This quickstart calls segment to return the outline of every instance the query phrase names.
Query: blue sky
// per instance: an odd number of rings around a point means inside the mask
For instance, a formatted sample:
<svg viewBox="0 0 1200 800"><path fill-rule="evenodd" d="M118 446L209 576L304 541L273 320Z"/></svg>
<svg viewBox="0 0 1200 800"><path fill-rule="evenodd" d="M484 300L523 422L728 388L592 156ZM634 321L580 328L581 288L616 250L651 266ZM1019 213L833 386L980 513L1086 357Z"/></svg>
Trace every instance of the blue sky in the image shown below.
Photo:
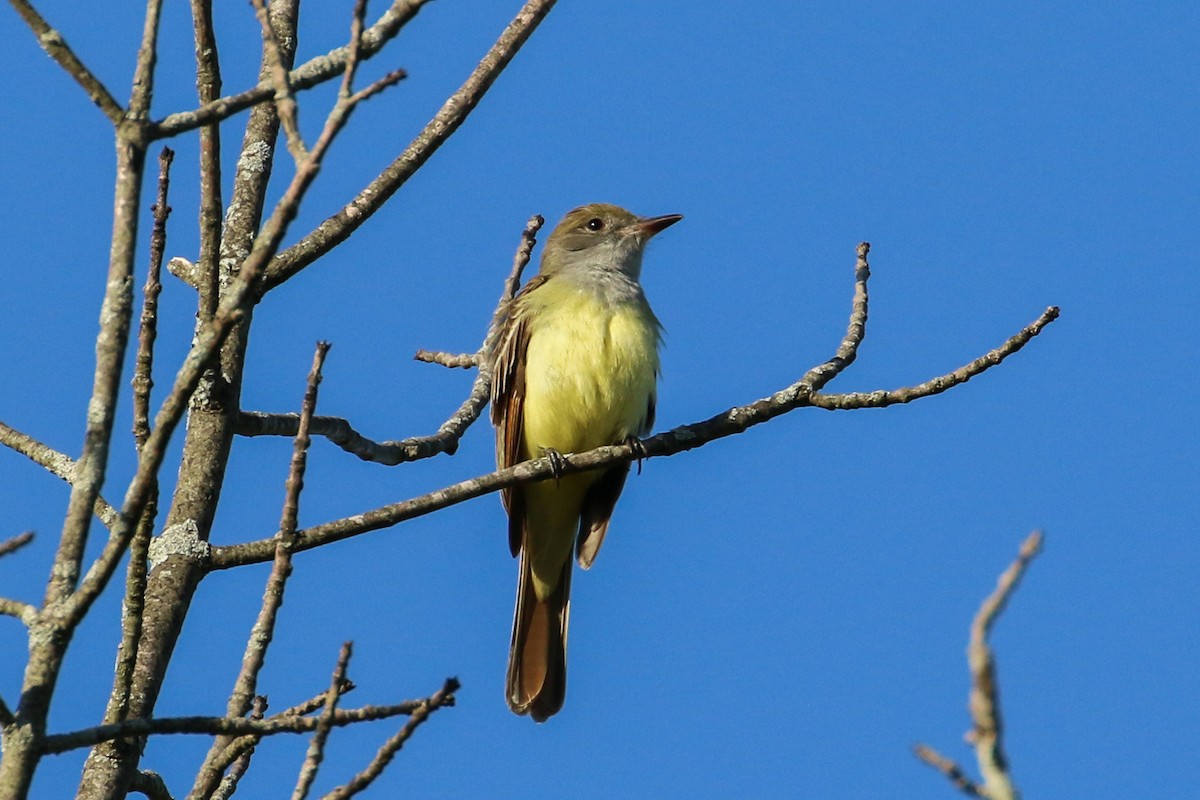
<svg viewBox="0 0 1200 800"><path fill-rule="evenodd" d="M658 429L698 420L780 389L837 348L850 306L855 243L872 242L872 315L859 359L830 390L866 390L915 384L974 359L1056 304L1063 317L1012 360L948 394L888 410L832 413L807 409L685 455L650 462L629 482L597 566L574 581L568 705L542 727L508 713L502 692L515 577L499 501L490 497L299 557L262 687L280 709L325 687L341 641L355 640L353 704L428 695L450 674L463 681L458 704L423 727L370 796L593 797L954 797L951 787L908 752L920 740L968 764L965 649L968 621L1029 530L1045 528L1048 542L994 634L1013 774L1027 797L1178 797L1200 747L1194 665L1200 657L1196 364L1199 76L1194 4L738 4L560 3L458 134L350 242L270 296L256 314L243 407L267 411L296 410L316 339L333 341L319 406L379 440L431 433L463 399L473 376L411 361L416 348L473 351L484 332L526 218L597 200L687 218L652 244L642 279L667 332ZM112 148L108 124L8 11L1 33L0 211L7 223L0 419L72 455L81 445L111 224ZM323 170L288 241L333 212L398 153L471 69L520 4L431 3L363 78L403 65L410 79L360 109ZM176 653L158 715L220 713L260 599L265 567L215 574L202 585ZM492 469L492 433L480 422L453 456L392 468L362 463L324 441L314 444L300 523L313 524L409 497ZM37 544L0 562L0 593L31 601L41 596L67 488L16 454L0 451L0 536L35 529ZM230 543L269 536L278 521L290 441L239 440L212 539ZM110 686L120 599L110 591L77 635L51 715L57 731L95 724ZM142 4L116 2L101 13L59 0L38 5L119 98L127 97ZM190 25L183 4L167 4L155 117L194 106ZM185 136L175 148L168 254L195 257L196 144ZM218 3L226 91L253 83L258 33L248 5ZM157 380L164 387L190 342L193 293L172 278L164 291ZM260 748L243 792L270 797L291 786L307 742L276 737ZM395 725L337 731L317 789L329 789L361 767ZM182 796L207 743L182 737L152 743L143 762ZM299 49L305 58L343 43L349 4L322 2L305 9ZM18 623L0 619L0 694L14 703L25 649ZM75 787L83 754L49 758L35 785L36 797L63 797ZM133 462L126 401L107 496L120 498ZM301 96L302 126L315 136L331 96L319 90ZM225 154L232 165L244 115L225 123Z"/></svg>

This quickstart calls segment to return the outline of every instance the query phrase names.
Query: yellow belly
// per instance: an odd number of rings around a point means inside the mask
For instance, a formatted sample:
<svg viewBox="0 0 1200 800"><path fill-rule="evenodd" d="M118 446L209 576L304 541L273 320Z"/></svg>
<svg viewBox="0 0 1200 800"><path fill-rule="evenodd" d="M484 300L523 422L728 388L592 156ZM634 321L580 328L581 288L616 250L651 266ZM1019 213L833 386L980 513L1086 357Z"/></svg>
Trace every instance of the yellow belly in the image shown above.
<svg viewBox="0 0 1200 800"><path fill-rule="evenodd" d="M536 457L544 447L563 452L579 452L637 435L646 421L648 405L653 394L659 365L657 353L658 333L656 322L645 305L607 306L587 293L566 293L539 311L536 325L531 330L526 356L524 414L524 440L529 456Z"/></svg>

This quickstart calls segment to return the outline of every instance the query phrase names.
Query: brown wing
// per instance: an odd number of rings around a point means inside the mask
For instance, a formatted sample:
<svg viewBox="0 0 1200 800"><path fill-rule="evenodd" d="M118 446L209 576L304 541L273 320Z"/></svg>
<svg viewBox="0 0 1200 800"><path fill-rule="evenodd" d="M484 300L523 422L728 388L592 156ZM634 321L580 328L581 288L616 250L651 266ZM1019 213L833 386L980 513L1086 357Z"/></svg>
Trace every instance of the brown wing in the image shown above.
<svg viewBox="0 0 1200 800"><path fill-rule="evenodd" d="M534 276L511 302L500 323L501 330L489 359L492 383L491 404L491 419L496 429L496 455L498 468L503 469L528 459L523 450L523 408L525 389L525 357L529 336L528 319L522 314L521 299L546 282L545 276ZM508 488L501 490L501 498L509 517L509 541L511 554L516 556L520 550L524 518L524 511L519 489Z"/></svg>
<svg viewBox="0 0 1200 800"><path fill-rule="evenodd" d="M583 569L590 568L604 540L613 510L622 490L630 467L629 463L608 469L588 490L583 503L576 547L576 560ZM656 409L656 397L653 392L649 399L645 418L637 433L643 437L652 430Z"/></svg>

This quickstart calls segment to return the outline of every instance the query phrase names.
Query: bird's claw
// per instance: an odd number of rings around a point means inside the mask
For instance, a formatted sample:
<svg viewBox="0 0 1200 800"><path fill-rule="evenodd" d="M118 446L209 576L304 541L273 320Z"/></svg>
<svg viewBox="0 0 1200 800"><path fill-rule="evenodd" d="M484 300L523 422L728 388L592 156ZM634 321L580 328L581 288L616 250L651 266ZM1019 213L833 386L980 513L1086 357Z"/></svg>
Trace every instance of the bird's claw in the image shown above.
<svg viewBox="0 0 1200 800"><path fill-rule="evenodd" d="M553 476L557 484L563 475L566 463L563 454L552 448L541 448L541 456L549 459Z"/></svg>
<svg viewBox="0 0 1200 800"><path fill-rule="evenodd" d="M642 471L642 460L649 458L648 452L642 440L634 436L629 436L622 442L630 447L637 462L637 474L640 475Z"/></svg>

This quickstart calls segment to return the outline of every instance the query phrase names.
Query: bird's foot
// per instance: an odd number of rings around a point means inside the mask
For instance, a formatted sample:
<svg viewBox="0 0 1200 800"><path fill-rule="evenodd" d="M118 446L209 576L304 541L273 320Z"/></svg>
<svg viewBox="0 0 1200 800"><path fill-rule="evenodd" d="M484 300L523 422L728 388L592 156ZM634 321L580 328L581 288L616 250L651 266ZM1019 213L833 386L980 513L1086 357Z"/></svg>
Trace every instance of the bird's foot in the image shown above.
<svg viewBox="0 0 1200 800"><path fill-rule="evenodd" d="M541 456L549 459L551 466L553 476L557 485L563 475L566 462L564 456L558 451L552 448L541 448L540 453Z"/></svg>
<svg viewBox="0 0 1200 800"><path fill-rule="evenodd" d="M634 436L629 436L622 443L630 446L637 461L637 474L640 475L642 471L642 460L650 457L642 440Z"/></svg>

